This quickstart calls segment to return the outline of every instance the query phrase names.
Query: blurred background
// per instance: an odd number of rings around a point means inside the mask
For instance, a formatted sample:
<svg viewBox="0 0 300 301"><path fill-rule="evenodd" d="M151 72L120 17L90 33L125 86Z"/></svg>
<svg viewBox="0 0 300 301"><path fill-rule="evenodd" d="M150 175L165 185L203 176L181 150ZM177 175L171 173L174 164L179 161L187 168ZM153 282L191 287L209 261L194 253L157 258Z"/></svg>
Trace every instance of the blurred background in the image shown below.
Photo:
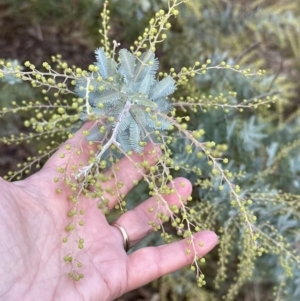
<svg viewBox="0 0 300 301"><path fill-rule="evenodd" d="M277 143L289 144L298 139L299 127L300 57L300 2L293 0L191 0L185 5L180 6L180 16L172 21L172 28L165 43L158 47L157 54L160 60L160 70L168 72L171 66L178 70L183 66L192 66L196 60L204 61L208 58L217 63L224 60L245 67L249 66L253 69L266 69L267 77L248 81L234 74L218 75L213 73L203 78L193 87L194 91L215 95L225 90L238 91L238 99L250 98L265 92L275 91L281 100L275 104L273 110L267 112L262 110L259 114L264 123L268 123L269 135L276 138ZM94 62L94 50L101 45L98 31L101 26L100 14L103 7L103 0L0 0L0 59L18 60L21 64L28 60L38 68L53 55L60 54L68 64L84 68ZM168 276L119 298L118 301L132 300L137 301L184 300L219 300L229 284L225 280L224 287L217 292L212 284L217 261L218 253L210 254L211 263L204 267L208 285L204 290L191 285L193 276L188 273L183 272ZM142 32L154 12L167 6L166 0L111 0L109 6L111 13L111 29L109 33L110 38L121 43L121 48L129 47ZM14 170L17 163L25 160L36 152L37 148L44 148L43 142L35 148L25 143L21 145L5 145L1 137L16 135L21 131L26 131L23 125L25 116L21 114L0 119L0 175L5 175L10 170ZM19 103L24 99L39 99L40 92L23 83L16 85L0 82L0 106L9 106L12 100ZM236 300L250 301L273 300L272 293L273 282L258 278L246 283ZM290 179L300 183L299 175L300 170L297 151L290 169L286 173L287 177L276 180L280 187L294 193L298 191L299 184L292 184ZM298 300L294 295L300 284L291 284L288 300ZM243 120L250 120L253 112L242 115ZM204 116L192 116L197 124L199 118L208 118ZM252 155L256 147L244 151ZM218 114L214 120L221 119ZM236 157L239 150L234 150Z"/></svg>

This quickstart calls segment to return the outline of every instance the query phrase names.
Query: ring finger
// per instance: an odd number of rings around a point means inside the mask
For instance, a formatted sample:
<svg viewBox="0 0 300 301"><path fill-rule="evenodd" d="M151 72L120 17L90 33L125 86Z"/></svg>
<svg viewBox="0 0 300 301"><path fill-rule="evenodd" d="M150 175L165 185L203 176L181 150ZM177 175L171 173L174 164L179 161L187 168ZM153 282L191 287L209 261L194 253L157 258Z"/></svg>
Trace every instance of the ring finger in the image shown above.
<svg viewBox="0 0 300 301"><path fill-rule="evenodd" d="M156 197L152 197L147 200L133 209L120 216L115 223L123 228L126 232L129 238L131 248L133 246L141 240L147 235L152 232L155 225L160 225L172 215L172 210L170 206L175 206L178 208L184 204L191 192L192 188L190 182L184 178L176 178L171 184L175 190L173 194L164 195L160 198ZM122 234L116 227L115 230L121 238L120 240L123 244Z"/></svg>

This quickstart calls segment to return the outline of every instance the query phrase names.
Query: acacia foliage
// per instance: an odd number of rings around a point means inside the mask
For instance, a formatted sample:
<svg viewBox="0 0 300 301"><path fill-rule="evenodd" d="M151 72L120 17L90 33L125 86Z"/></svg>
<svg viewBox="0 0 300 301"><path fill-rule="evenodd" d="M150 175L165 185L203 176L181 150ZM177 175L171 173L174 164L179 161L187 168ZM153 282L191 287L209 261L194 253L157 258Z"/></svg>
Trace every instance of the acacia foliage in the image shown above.
<svg viewBox="0 0 300 301"><path fill-rule="evenodd" d="M173 29L167 31L168 39L160 46L148 40L138 39L130 50L136 57L141 49L141 40L151 49L154 45L164 54L160 59L161 78L172 76L179 86L171 101L176 114L173 122L174 130L158 134L170 156L164 155L159 171L166 179L170 179L169 175L183 174L194 183L193 201L177 217L185 222L185 226L193 226L195 230L207 228L217 231L220 235L220 244L218 250L218 269L211 260L202 270L214 269L216 273L206 272L206 283L215 282L214 294L218 299L223 295L229 300L249 295L255 300L253 287L268 300L298 300L300 295L299 248L299 151L299 113L295 98L298 86L297 74L299 33L297 28L299 12L292 2L281 6L281 2L255 1L242 3L213 1L191 1L180 7L181 13L174 21ZM53 132L51 124L62 125L55 128L55 135L66 135L82 117L82 113L65 114L76 111L78 93L70 86L59 87L58 91L75 95L64 103L60 96L53 102L46 99L57 114L46 112L50 117L46 131ZM34 128L36 136L45 136L45 130L37 116L26 125ZM158 1L144 1L142 8L133 11L141 17L146 16ZM262 67L269 71L262 77L249 77L248 67L257 70ZM105 22L103 34L103 47L112 56L112 46L107 35ZM69 79L78 83L78 77L88 78L87 74L73 68ZM51 80L56 76L51 70L49 74L42 75L47 79L47 88L57 89L57 84ZM173 293L179 295L188 294L184 280ZM24 74L24 80L33 80L35 66L27 64L32 73ZM1 111L4 117L8 112L15 113L23 110L13 107ZM141 184L131 194L142 195L145 185ZM53 59L63 70L67 70L60 58ZM191 235L181 230L175 222L175 229L179 235ZM16 142L16 137L1 138L6 143ZM123 75L125 79L129 76L131 62ZM43 108L40 103L32 103L33 108ZM105 169L108 165L102 161L100 168ZM126 202L130 204L134 198L127 197ZM168 283L173 283L172 278L167 278ZM246 69L239 70L239 63ZM5 65L6 72L12 67ZM30 105L24 103L25 110ZM30 134L24 138L29 140ZM23 170L28 170L28 164Z"/></svg>

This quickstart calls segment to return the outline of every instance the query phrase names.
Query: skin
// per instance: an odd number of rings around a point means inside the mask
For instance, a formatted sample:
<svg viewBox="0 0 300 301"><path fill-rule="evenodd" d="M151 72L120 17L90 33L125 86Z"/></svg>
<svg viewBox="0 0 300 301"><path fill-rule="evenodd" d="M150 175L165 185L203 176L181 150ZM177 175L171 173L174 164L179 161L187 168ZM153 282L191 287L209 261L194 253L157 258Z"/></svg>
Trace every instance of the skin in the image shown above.
<svg viewBox="0 0 300 301"><path fill-rule="evenodd" d="M84 238L84 248L80 251L75 243L76 258L84 264L79 270L85 277L78 282L66 276L70 269L70 263L64 262L63 258L69 251L73 241L72 236L67 244L62 243L62 238L66 236L65 227L71 222L66 213L71 209L71 203L67 198L69 192L65 188L61 194L56 194L56 190L59 185L52 180L58 176L57 167L69 162L77 163L81 162L86 163L88 159L88 153L94 146L88 146L79 130L67 143L74 149L80 148L83 152L81 156L70 155L62 160L59 155L65 151L65 144L52 156L41 170L24 180L10 183L0 178L0 217L1 221L0 234L0 300L53 300L113 300L127 292L148 283L153 280L191 264L195 254L193 250L189 255L186 254L187 244L185 240L156 247L145 247L128 255L124 250L122 236L117 228L109 225L101 211L96 208L95 199L80 196L80 203L85 211L83 218L85 225L78 230L78 234ZM149 198L135 208L120 216L116 222L125 229L130 239L131 247L151 232L152 228L148 225L148 221L153 219L155 213L149 213L148 208L157 206L157 202L153 198ZM124 185L121 189L125 194L132 188L134 179L140 179L141 175L128 159L124 158L118 163L121 168L117 178L123 181ZM198 256L202 257L215 247L218 241L216 234L209 231L201 231L195 235L195 240L204 243L201 247L196 243L196 251ZM191 184L185 178L176 178L173 185L178 193L165 196L165 200L170 204L179 204L179 194L185 199L191 194ZM133 155L132 159L136 162L146 159L153 164L156 156L148 153L145 148L145 157ZM112 208L117 203L117 199L110 195L105 195L109 200L108 208Z"/></svg>

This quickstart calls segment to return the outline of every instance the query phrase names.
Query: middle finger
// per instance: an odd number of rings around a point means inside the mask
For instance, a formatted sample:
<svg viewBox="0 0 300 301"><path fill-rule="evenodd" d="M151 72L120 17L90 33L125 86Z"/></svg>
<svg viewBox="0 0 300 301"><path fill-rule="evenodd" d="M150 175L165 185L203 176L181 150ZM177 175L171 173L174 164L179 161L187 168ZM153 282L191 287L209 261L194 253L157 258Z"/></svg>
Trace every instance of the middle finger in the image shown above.
<svg viewBox="0 0 300 301"><path fill-rule="evenodd" d="M97 196L100 200L100 206L109 210L122 201L123 197L129 192L144 175L147 172L145 167L141 166L142 162L147 162L146 165L151 166L155 164L157 160L160 153L160 150L152 144L148 144L144 149L144 152L141 154L134 153L131 157L124 157L117 163L113 164L111 168L106 171L100 178L95 185L89 187L89 189L96 198Z"/></svg>
<svg viewBox="0 0 300 301"><path fill-rule="evenodd" d="M170 217L171 217L173 213L169 206L175 205L177 208L181 208L191 193L192 189L191 183L186 178L176 178L170 185L175 189L174 193L162 196L161 198L153 197L150 198L133 209L120 216L115 223L124 228L130 240L130 246L133 246L151 232L152 232L155 225L160 225ZM119 232L118 229L115 230Z"/></svg>

